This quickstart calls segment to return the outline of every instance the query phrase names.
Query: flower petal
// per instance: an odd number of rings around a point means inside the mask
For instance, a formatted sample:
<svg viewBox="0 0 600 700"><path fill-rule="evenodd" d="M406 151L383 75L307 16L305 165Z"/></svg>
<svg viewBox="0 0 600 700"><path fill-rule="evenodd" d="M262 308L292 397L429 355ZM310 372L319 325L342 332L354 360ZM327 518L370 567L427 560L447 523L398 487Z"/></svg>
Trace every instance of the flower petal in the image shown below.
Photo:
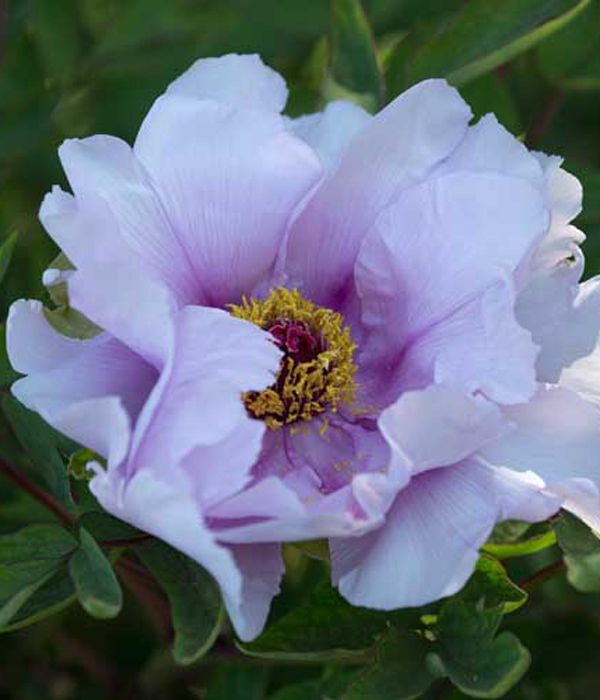
<svg viewBox="0 0 600 700"><path fill-rule="evenodd" d="M202 287L201 303L218 306L236 302L262 280L272 266L289 219L295 207L320 175L320 166L314 153L303 143L287 132L280 116L267 111L241 110L213 102L203 102L179 95L167 95L157 100L142 125L135 144L135 152L150 174L172 227L177 233L183 253L190 262Z"/></svg>
<svg viewBox="0 0 600 700"><path fill-rule="evenodd" d="M271 384L279 364L280 352L271 341L269 335L252 324L232 317L223 311L202 307L186 307L179 313L175 322L175 337L169 361L145 406L135 429L130 464L131 471L152 469L166 476L175 468L181 468L185 457L184 470L196 484L195 495L203 506L224 490L230 495L241 488L249 477L250 468L258 456L265 427L264 423L251 419L247 414L240 395L245 391L263 389ZM231 448L244 440L245 447L234 452Z"/></svg>
<svg viewBox="0 0 600 700"><path fill-rule="evenodd" d="M419 182L456 147L464 135L471 113L456 91L440 80L429 80L416 85L401 95L371 120L347 146L337 168L330 173L292 225L289 235L285 268L291 284L295 285L313 301L328 306L337 306L345 291L358 249L365 234L379 213L394 201L403 190Z"/></svg>
<svg viewBox="0 0 600 700"><path fill-rule="evenodd" d="M304 141L317 153L328 170L336 166L353 138L368 125L373 117L360 107L352 103L340 100L328 103L323 112L305 115L289 121L289 127L292 132Z"/></svg>
<svg viewBox="0 0 600 700"><path fill-rule="evenodd" d="M461 464L422 473L413 478L407 487L400 491L383 527L358 539L333 540L330 545L334 579L343 595L353 604L382 609L391 609L423 605L458 591L471 575L479 555L479 549L487 539L495 523L513 512L523 514L523 502L535 501L531 515L546 518L558 509L560 501L551 497L541 508L536 487L522 482L521 489L511 478L507 484L502 473L467 460Z"/></svg>
<svg viewBox="0 0 600 700"><path fill-rule="evenodd" d="M7 347L10 360L16 370L28 375L13 384L12 390L16 397L28 407L41 413L51 424L55 425L55 419L73 403L104 396L115 395L121 399L131 419L135 420L157 377L155 370L142 359L117 340L104 333L90 340L78 340L65 337L56 331L45 317L43 306L40 302L21 300L11 306L7 326Z"/></svg>
<svg viewBox="0 0 600 700"><path fill-rule="evenodd" d="M166 93L173 95L181 95L201 100L210 100L245 109L263 109L281 113L287 100L287 89L284 80L276 71L265 65L257 54L240 55L236 54L228 54L220 57L199 59L168 87Z"/></svg>
<svg viewBox="0 0 600 700"><path fill-rule="evenodd" d="M580 486L584 487L586 504L585 511L578 514L595 528L600 521L600 507L597 497L593 505L588 495L600 486L600 471L597 458L600 453L600 420L597 408L566 388L547 386L542 388L529 403L505 408L505 416L516 425L515 430L500 439L481 448L480 453L488 463L520 471L532 471L544 480L547 490L562 495L568 494L571 500L577 498L577 492L582 493Z"/></svg>
<svg viewBox="0 0 600 700"><path fill-rule="evenodd" d="M84 139L71 139L64 142L59 150L61 161L74 193L74 198L57 188L47 195L40 210L40 218L46 229L78 269L94 268L95 264L134 261L137 269L168 287L181 304L196 301L200 286L194 270L180 245L178 236L164 212L148 174L125 141L109 136L94 136Z"/></svg>
<svg viewBox="0 0 600 700"><path fill-rule="evenodd" d="M423 390L404 393L396 403L382 412L378 422L380 428L392 448L398 450L410 461L412 474L435 468L458 463L483 445L497 438L508 430L510 426L496 405L479 396L471 398L440 385L432 385Z"/></svg>
<svg viewBox="0 0 600 700"><path fill-rule="evenodd" d="M407 340L440 323L495 283L502 272L513 273L533 246L544 235L548 222L548 214L540 194L526 182L496 174L459 172L432 179L400 195L396 203L386 209L378 219L360 251L356 266L356 284L363 306L363 323L372 333L370 344L375 343L380 354L398 353Z"/></svg>

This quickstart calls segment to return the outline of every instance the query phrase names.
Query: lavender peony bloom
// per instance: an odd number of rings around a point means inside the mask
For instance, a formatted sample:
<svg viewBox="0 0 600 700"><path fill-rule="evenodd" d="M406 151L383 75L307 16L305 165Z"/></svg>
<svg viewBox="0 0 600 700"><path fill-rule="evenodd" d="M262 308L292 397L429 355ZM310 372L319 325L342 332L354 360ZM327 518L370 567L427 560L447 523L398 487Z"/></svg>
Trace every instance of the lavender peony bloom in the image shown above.
<svg viewBox="0 0 600 700"><path fill-rule="evenodd" d="M597 475L600 438L599 280L578 284L584 263L578 246L584 236L569 224L581 207L578 181L560 168L560 159L530 152L488 115L472 126L470 110L455 90L439 79L417 84L373 117L351 103L333 102L322 112L293 120L280 116L287 96L283 80L253 55L199 60L154 103L133 146L106 135L64 142L59 153L74 195L55 187L42 204L40 216L45 228L74 264L75 272L47 272L46 283L67 278L71 304L104 330L88 341L65 337L52 328L39 301L18 301L11 310L7 337L11 362L25 376L12 387L16 396L58 428L106 458L107 468L96 465L90 488L107 511L167 541L202 564L217 578L237 634L248 640L260 632L283 571L279 542L328 537L335 581L353 604L385 608L419 605L456 591L464 584L493 525L503 519L543 520L564 506L600 530Z"/></svg>

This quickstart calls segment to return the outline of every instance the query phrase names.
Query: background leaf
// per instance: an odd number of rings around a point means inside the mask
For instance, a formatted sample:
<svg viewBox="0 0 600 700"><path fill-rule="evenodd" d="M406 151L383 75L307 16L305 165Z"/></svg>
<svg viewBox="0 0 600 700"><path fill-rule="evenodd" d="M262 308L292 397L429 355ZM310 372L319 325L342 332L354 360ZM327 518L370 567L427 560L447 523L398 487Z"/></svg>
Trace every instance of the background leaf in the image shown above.
<svg viewBox="0 0 600 700"><path fill-rule="evenodd" d="M103 619L115 617L120 612L122 604L122 592L112 567L102 551L93 538L83 527L79 531L80 544L77 550L73 553L70 563L70 572L75 588L78 599L84 609L92 616Z"/></svg>
<svg viewBox="0 0 600 700"><path fill-rule="evenodd" d="M147 543L137 549L139 557L160 583L169 598L175 635L173 654L177 664L191 664L205 654L215 641L223 620L223 610L218 587L210 575L197 564L187 557L164 543L156 540Z"/></svg>

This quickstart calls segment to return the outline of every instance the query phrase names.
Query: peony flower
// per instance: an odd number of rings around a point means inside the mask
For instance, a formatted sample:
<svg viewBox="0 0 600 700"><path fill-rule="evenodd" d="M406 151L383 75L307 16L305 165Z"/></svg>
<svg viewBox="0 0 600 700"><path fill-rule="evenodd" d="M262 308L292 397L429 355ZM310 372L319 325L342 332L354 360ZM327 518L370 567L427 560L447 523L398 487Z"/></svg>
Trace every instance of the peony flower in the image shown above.
<svg viewBox="0 0 600 700"><path fill-rule="evenodd" d="M65 141L59 152L73 195L55 186L42 203L40 221L77 269L67 272L47 271L44 282L67 281L70 304L104 330L86 341L66 337L53 328L39 301L18 301L11 308L8 330L9 358L23 377L13 385L13 394L59 429L107 459L106 468L96 463L90 488L107 511L170 543L203 565L218 580L231 619L242 640L261 631L282 574L280 542L329 538L334 579L348 601L377 608L413 607L452 593L465 583L494 524L504 519L543 520L564 506L600 530L596 470L600 444L596 346L600 324L598 280L578 285L584 262L578 246L584 237L569 224L581 208L581 191L576 179L561 169L560 159L530 152L489 115L470 126L471 112L455 90L439 79L417 84L373 117L347 101L330 103L323 112L295 119L280 116L287 96L283 80L253 55L196 61L151 107L132 148L117 138L102 136Z"/></svg>

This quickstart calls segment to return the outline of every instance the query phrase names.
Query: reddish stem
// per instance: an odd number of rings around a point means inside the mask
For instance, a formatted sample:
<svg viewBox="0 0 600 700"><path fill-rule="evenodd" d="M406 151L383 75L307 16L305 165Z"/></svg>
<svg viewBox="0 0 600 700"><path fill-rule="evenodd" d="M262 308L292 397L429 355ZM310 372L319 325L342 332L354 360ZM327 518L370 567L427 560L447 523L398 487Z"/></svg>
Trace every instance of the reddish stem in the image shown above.
<svg viewBox="0 0 600 700"><path fill-rule="evenodd" d="M564 573L566 569L566 565L563 559L561 559L547 566L539 571L529 576L516 584L524 590L530 590L559 574Z"/></svg>
<svg viewBox="0 0 600 700"><path fill-rule="evenodd" d="M40 488L33 482L22 472L10 466L0 459L0 471L3 472L33 498L54 514L66 527L71 528L74 523L74 518L55 498Z"/></svg>

